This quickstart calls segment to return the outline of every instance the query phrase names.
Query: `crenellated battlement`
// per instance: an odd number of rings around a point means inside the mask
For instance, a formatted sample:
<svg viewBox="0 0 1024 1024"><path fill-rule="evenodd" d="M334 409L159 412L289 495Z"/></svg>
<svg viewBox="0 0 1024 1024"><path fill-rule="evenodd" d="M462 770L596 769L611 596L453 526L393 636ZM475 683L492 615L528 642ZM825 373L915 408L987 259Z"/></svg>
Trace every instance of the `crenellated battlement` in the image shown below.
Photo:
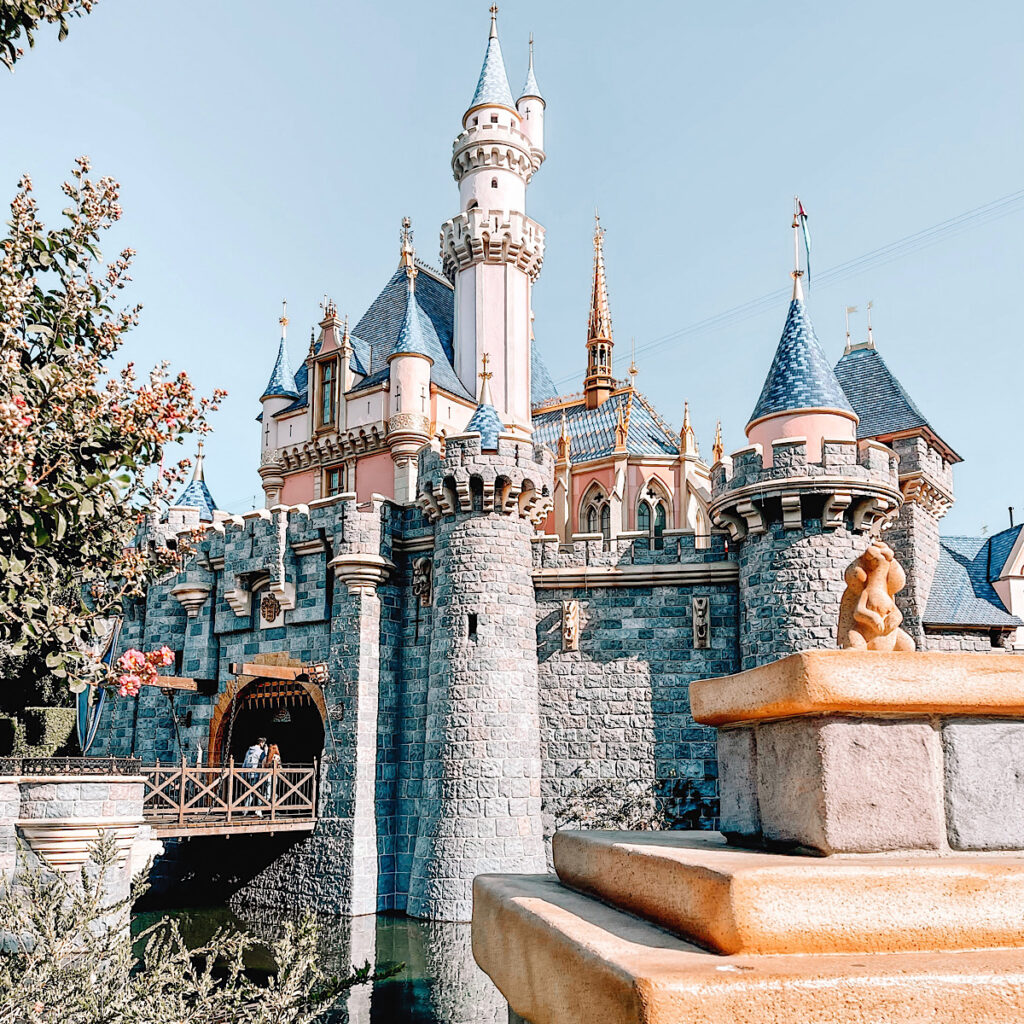
<svg viewBox="0 0 1024 1024"><path fill-rule="evenodd" d="M632 566L665 566L688 565L696 566L721 563L729 559L726 534L719 532L707 537L699 537L692 531L666 530L661 540L662 547L654 547L648 534L625 533L606 541L601 534L575 534L569 543L562 543L557 535L538 535L533 540L533 559L535 569L563 570L621 568Z"/></svg>
<svg viewBox="0 0 1024 1024"><path fill-rule="evenodd" d="M854 532L869 531L894 517L903 501L900 489L899 458L893 450L872 440L824 439L819 459L809 457L806 437L791 437L773 441L771 464L766 466L762 445L751 445L721 459L711 470L712 496L711 515L717 526L727 528L735 541L751 533L764 532L771 520L780 519L786 529L801 529L805 518L821 519L823 528L835 528L847 521Z"/></svg>
<svg viewBox="0 0 1024 1024"><path fill-rule="evenodd" d="M522 270L535 282L541 271L545 249L545 231L541 225L520 211L484 210L478 207L458 214L444 223L441 230L441 252L443 271L451 281L459 271L481 262L499 262L510 263Z"/></svg>
<svg viewBox="0 0 1024 1024"><path fill-rule="evenodd" d="M448 439L443 454L430 449L422 450L419 457L418 488L419 494L417 503L429 520L434 523L442 516L476 512L491 512L524 518L539 526L552 508L554 457L547 447L518 440L506 435L499 436L496 451L484 450L480 434L470 433Z"/></svg>
<svg viewBox="0 0 1024 1024"><path fill-rule="evenodd" d="M469 126L458 135L453 143L452 170L456 181L460 181L468 172L484 168L502 168L516 172L528 183L543 161L543 153L534 146L529 137L516 127L499 123L483 123Z"/></svg>

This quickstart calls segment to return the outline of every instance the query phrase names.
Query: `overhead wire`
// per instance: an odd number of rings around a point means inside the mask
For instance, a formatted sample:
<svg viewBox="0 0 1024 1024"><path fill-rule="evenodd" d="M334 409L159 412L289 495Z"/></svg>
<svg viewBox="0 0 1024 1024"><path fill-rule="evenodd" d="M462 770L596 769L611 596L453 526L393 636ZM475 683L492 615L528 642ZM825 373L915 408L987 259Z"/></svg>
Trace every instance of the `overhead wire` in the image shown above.
<svg viewBox="0 0 1024 1024"><path fill-rule="evenodd" d="M1003 196L872 250L850 260L815 274L814 282L820 288L858 275L874 267L887 264L976 227L1002 218L1024 208L1024 189ZM754 317L774 307L789 295L789 288L781 288L636 346L636 354L648 352L681 338L732 326ZM578 378L578 373L571 373L555 380L556 385L570 383Z"/></svg>

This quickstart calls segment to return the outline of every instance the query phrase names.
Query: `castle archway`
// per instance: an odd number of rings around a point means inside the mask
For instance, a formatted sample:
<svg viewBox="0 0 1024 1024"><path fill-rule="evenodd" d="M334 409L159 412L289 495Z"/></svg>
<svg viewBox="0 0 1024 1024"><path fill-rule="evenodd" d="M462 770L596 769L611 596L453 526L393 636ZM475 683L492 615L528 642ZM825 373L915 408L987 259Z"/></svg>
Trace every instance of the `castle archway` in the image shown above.
<svg viewBox="0 0 1024 1024"><path fill-rule="evenodd" d="M320 686L306 681L269 679L251 675L244 675L230 680L215 709L210 728L209 758L212 764L226 763L231 756L240 763L248 748L262 736L279 746L283 765L309 764L322 758L325 732L325 703ZM286 654L257 655L250 663L301 668L302 663Z"/></svg>

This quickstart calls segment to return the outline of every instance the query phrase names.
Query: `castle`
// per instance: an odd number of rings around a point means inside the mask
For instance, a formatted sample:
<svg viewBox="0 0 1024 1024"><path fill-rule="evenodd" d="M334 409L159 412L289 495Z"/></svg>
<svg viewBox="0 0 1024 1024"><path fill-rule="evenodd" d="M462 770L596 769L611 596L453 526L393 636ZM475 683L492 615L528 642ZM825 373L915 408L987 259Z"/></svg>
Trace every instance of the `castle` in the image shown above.
<svg viewBox="0 0 1024 1024"><path fill-rule="evenodd" d="M408 219L403 224L398 267L352 330L329 300L303 363L291 370L283 315L280 348L260 404L260 472L267 507L237 516L217 510L198 458L193 483L139 542L175 545L178 533L204 528L195 556L127 609L120 643L145 649L167 644L199 689L170 697L154 689L112 704L92 752L170 761L237 757L259 732L272 734L288 761L319 761L319 820L312 836L234 840L235 885L251 903L313 905L351 916L397 909L419 917L468 920L474 874L545 870L545 839L565 803L598 779L673 784L694 827L714 826L717 767L714 730L694 724L689 707L690 682L739 671L800 649L834 647L845 568L880 530L908 572L899 600L905 627L921 649L1012 649L1024 611L1024 540L1019 526L987 538L940 538L939 522L953 501L953 466L960 460L889 371L870 334L831 366L813 330L797 265L783 333L746 430L748 446L727 456L718 430L710 466L702 457L687 413L676 432L629 379L616 379L603 230L596 228L582 393L558 396L533 340L532 288L542 269L546 233L526 212L526 188L543 163L545 102L531 62L520 97L512 98L493 11L483 68L452 150L460 209L441 229L441 270L418 259ZM235 680L230 664L327 664L324 684ZM207 838L171 843L162 870L171 875L210 861Z"/></svg>

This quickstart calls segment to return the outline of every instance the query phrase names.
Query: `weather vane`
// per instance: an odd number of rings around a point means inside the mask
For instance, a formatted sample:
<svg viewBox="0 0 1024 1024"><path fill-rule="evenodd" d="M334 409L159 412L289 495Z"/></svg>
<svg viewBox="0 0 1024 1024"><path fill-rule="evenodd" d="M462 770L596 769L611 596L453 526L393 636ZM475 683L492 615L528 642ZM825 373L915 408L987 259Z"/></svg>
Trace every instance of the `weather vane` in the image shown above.
<svg viewBox="0 0 1024 1024"><path fill-rule="evenodd" d="M488 381L493 377L493 373L488 370L488 366L490 359L489 353L485 352L482 356L482 369L478 376L483 381Z"/></svg>

